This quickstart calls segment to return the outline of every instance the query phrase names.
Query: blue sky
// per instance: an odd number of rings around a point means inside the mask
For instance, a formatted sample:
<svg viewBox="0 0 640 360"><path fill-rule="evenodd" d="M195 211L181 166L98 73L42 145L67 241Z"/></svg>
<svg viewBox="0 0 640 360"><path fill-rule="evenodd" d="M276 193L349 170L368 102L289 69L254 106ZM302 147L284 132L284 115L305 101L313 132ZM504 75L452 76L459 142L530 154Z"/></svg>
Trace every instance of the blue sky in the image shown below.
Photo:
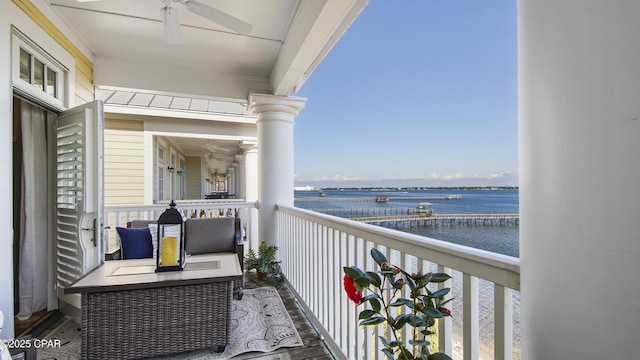
<svg viewBox="0 0 640 360"><path fill-rule="evenodd" d="M295 96L308 97L306 106L295 120L295 186L433 186L518 185L517 104L517 34L516 0L372 0L369 4Z"/></svg>

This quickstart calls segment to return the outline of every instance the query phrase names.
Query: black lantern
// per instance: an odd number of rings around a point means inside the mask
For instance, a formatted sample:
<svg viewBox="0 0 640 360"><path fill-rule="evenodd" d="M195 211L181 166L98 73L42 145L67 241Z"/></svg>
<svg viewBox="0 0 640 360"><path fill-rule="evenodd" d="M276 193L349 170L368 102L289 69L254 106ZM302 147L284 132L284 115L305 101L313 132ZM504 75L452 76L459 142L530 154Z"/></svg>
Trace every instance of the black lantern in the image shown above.
<svg viewBox="0 0 640 360"><path fill-rule="evenodd" d="M180 271L184 269L185 262L184 235L184 221L181 213L176 208L176 203L172 200L170 204L170 208L164 211L157 220L158 228L157 235L158 243L156 249L156 272L173 271Z"/></svg>

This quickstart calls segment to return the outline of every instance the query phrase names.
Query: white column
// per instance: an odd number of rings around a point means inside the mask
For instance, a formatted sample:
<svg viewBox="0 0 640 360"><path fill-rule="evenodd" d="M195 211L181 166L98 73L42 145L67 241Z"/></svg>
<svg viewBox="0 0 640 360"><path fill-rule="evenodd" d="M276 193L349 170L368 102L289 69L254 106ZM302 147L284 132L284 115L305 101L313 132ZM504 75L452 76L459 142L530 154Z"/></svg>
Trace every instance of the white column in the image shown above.
<svg viewBox="0 0 640 360"><path fill-rule="evenodd" d="M260 208L259 215L260 239L270 244L279 244L275 214L275 204L294 206L293 181L293 132L294 120L298 113L304 106L307 99L257 94L250 94L250 111L257 116L257 122L259 165L259 204Z"/></svg>
<svg viewBox="0 0 640 360"><path fill-rule="evenodd" d="M228 169L228 173L227 177L228 181L228 193L229 195L234 194L236 194L236 190L237 191L235 186L236 182L236 177L235 170L236 170L233 166Z"/></svg>
<svg viewBox="0 0 640 360"><path fill-rule="evenodd" d="M245 167L245 198L247 202L253 202L258 201L258 150L256 142L243 141L241 146L243 150ZM249 242L249 248L256 249L259 242L258 219L258 209L253 208L249 210L249 214L243 221L243 225L245 229L247 239Z"/></svg>
<svg viewBox="0 0 640 360"><path fill-rule="evenodd" d="M239 198L238 194L240 190L239 189L239 172L238 163L239 162L235 161L232 165L233 169L233 190L234 188L233 194L237 197L235 198Z"/></svg>
<svg viewBox="0 0 640 360"><path fill-rule="evenodd" d="M640 74L638 66L640 62L640 1L564 0L520 0L518 4L519 52L520 211L521 215L520 235L523 359L629 359L637 357L640 329L640 234L638 226L640 215Z"/></svg>
<svg viewBox="0 0 640 360"><path fill-rule="evenodd" d="M237 176L236 181L237 187L236 194L236 198L241 199L246 199L246 175L245 162L244 155L235 155L235 159L237 171L236 172Z"/></svg>

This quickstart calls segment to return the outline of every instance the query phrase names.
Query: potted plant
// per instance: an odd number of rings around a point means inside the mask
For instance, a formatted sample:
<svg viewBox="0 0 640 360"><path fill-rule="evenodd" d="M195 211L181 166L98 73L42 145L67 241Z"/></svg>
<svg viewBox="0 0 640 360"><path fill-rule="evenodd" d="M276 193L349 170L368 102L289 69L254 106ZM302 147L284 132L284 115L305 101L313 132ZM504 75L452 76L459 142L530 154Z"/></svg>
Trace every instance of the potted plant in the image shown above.
<svg viewBox="0 0 640 360"><path fill-rule="evenodd" d="M277 288L281 287L283 280L280 265L280 261L276 261L276 254L278 250L278 247L274 245L269 245L264 241L259 244L257 254L254 249L249 249L248 253L244 260L245 271L256 270L258 279L262 281L267 280L270 276Z"/></svg>

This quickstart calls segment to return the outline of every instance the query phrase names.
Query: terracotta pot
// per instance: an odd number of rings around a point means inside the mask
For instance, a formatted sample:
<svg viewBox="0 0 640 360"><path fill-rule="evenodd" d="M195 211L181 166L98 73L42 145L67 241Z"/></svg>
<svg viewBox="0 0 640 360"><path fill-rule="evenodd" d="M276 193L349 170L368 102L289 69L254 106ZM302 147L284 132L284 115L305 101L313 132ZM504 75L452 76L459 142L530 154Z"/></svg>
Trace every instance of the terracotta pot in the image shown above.
<svg viewBox="0 0 640 360"><path fill-rule="evenodd" d="M262 281L266 281L268 278L269 273L265 272L263 272L257 271L257 276L258 280Z"/></svg>

